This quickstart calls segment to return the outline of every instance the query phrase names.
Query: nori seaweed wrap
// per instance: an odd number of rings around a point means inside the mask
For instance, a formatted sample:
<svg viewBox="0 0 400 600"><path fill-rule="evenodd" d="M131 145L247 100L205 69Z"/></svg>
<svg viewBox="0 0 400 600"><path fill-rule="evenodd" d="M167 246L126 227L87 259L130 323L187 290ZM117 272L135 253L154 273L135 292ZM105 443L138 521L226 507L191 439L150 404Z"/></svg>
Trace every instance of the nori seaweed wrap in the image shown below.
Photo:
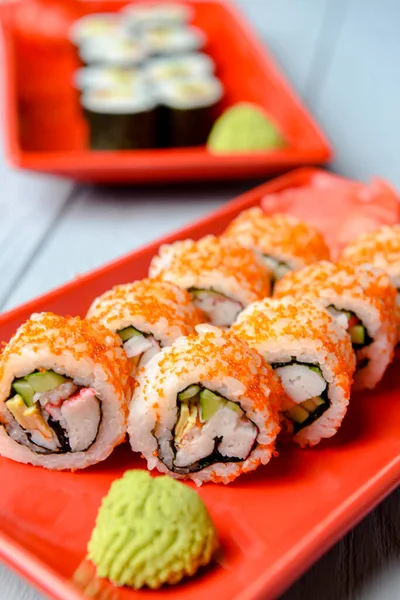
<svg viewBox="0 0 400 600"><path fill-rule="evenodd" d="M215 119L215 113L217 106L223 95L223 88L221 83L216 77L205 77L203 78L189 79L178 81L169 81L160 90L160 101L162 105L162 112L163 128L158 133L168 137L167 145L173 147L181 147L203 145L206 141Z"/></svg>
<svg viewBox="0 0 400 600"><path fill-rule="evenodd" d="M90 138L90 147L94 150L102 150L137 149L151 148L156 146L156 127L157 105L153 97L147 93L139 92L135 94L128 88L123 86L113 89L90 90L83 95L81 100L85 116L89 124Z"/></svg>

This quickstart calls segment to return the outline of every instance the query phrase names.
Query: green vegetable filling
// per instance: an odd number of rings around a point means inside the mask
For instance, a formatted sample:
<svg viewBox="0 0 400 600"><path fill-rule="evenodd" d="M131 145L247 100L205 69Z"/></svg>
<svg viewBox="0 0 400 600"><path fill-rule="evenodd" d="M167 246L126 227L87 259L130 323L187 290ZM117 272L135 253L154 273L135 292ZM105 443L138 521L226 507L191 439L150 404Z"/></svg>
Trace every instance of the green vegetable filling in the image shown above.
<svg viewBox="0 0 400 600"><path fill-rule="evenodd" d="M175 457L177 448L184 436L195 426L201 426L212 418L219 409L226 407L244 417L245 414L241 407L236 403L227 399L221 395L206 388L198 384L193 384L178 393L178 416L172 437L171 447ZM222 440L222 436L214 438L214 450L210 455L196 462L188 467L184 467L174 466L174 471L178 473L191 473L200 471L210 465L220 462L242 462L245 458L228 457L221 454L218 450L218 446ZM250 454L256 444L256 440L249 453ZM255 425L257 432L258 434L258 429Z"/></svg>
<svg viewBox="0 0 400 600"><path fill-rule="evenodd" d="M293 433L296 434L302 429L310 425L323 415L322 414L330 407L330 401L328 395L328 385L321 395L306 400L298 404L293 405L289 410L283 413L286 418L292 421L294 426ZM291 362L283 363L273 363L271 365L274 370L278 368L296 365L304 366L323 377L322 371L319 366L307 363L302 363L292 358Z"/></svg>
<svg viewBox="0 0 400 600"><path fill-rule="evenodd" d="M132 326L129 326L119 331L118 334L123 342L125 342L135 336L141 336L146 335Z"/></svg>

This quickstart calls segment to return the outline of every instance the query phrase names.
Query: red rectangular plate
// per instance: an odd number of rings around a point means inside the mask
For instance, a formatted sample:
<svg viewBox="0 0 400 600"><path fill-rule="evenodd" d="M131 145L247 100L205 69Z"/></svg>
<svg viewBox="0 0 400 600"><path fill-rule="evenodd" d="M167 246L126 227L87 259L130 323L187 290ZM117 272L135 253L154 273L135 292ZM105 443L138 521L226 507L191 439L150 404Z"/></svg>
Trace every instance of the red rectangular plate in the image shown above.
<svg viewBox="0 0 400 600"><path fill-rule="evenodd" d="M71 1L63 0L23 0L3 8L3 63L5 98L5 116L3 124L7 157L12 164L27 169L72 177L76 179L101 182L155 182L252 177L280 172L297 165L321 163L329 159L330 149L322 134L281 75L243 16L228 0L190 0L195 9L194 23L205 30L208 40L206 51L215 59L219 76L226 90L224 107L240 101L254 102L264 107L280 127L288 143L284 150L220 156L209 154L204 147L162 150L97 152L87 149L87 132L79 106L78 95L71 85L72 75L78 64L74 47L67 41L67 32L72 21L79 16L91 12L119 10L126 3L118 0Z"/></svg>
<svg viewBox="0 0 400 600"><path fill-rule="evenodd" d="M275 597L287 587L315 560L391 491L398 483L400 474L399 387L395 371L392 367L377 390L352 397L350 409L338 434L314 449L280 448L280 456L252 474L243 476L228 486L207 484L199 490L213 517L220 534L223 556L219 564L177 586L153 592L144 590L136 592L125 589L117 590L111 600L157 599L168 598L191 600L215 599L228 600L267 600ZM61 600L77 600L83 597L71 582L74 571L83 559L98 507L111 482L128 468L144 467L144 462L136 458L126 445L117 449L107 461L84 471L73 473L53 472L0 459L0 556L8 564L51 596ZM312 185L316 170L297 171L250 191L199 222L70 283L0 317L0 339L6 340L33 311L51 310L58 313L84 315L93 297L115 284L146 276L150 259L160 244L188 237L198 238L208 233L219 234L231 219L244 209L257 204L263 195L296 186Z"/></svg>

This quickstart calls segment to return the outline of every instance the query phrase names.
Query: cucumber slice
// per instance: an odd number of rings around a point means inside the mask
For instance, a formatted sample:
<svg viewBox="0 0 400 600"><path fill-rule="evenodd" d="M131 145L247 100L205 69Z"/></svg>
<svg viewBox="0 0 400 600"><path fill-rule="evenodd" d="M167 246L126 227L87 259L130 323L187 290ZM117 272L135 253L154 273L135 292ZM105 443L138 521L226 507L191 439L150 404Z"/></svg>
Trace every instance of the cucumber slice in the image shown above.
<svg viewBox="0 0 400 600"><path fill-rule="evenodd" d="M361 345L365 343L365 339L366 335L365 327L362 325L356 325L354 326L349 328L348 333L350 334L351 338L353 344L356 344Z"/></svg>
<svg viewBox="0 0 400 600"><path fill-rule="evenodd" d="M200 397L201 417L203 421L209 420L217 411L220 408L225 404L226 400L221 396L207 389L203 389L200 393Z"/></svg>
<svg viewBox="0 0 400 600"><path fill-rule="evenodd" d="M68 381L65 377L53 371L49 370L49 371L40 372L36 372L26 376L25 379L33 389L35 393L36 392L41 393L49 391Z"/></svg>
<svg viewBox="0 0 400 600"><path fill-rule="evenodd" d="M178 400L181 402L186 401L194 397L201 391L201 387L198 385L194 384L179 393L178 394Z"/></svg>
<svg viewBox="0 0 400 600"><path fill-rule="evenodd" d="M118 332L118 334L123 342L127 341L128 340L134 336L143 335L142 333L132 326L123 329Z"/></svg>
<svg viewBox="0 0 400 600"><path fill-rule="evenodd" d="M319 367L315 365L309 364L311 365L307 365L309 369L317 373L322 376L322 372L320 368L321 367Z"/></svg>
<svg viewBox="0 0 400 600"><path fill-rule="evenodd" d="M35 391L31 385L23 378L19 378L14 380L12 387L23 399L26 406L33 406L33 398Z"/></svg>
<svg viewBox="0 0 400 600"><path fill-rule="evenodd" d="M226 403L226 407L233 411L238 413L239 415L243 415L244 413L243 409L236 403L231 401L227 401Z"/></svg>
<svg viewBox="0 0 400 600"><path fill-rule="evenodd" d="M306 409L299 405L295 405L288 411L284 413L286 417L295 422L300 424L307 420L310 416L308 411Z"/></svg>

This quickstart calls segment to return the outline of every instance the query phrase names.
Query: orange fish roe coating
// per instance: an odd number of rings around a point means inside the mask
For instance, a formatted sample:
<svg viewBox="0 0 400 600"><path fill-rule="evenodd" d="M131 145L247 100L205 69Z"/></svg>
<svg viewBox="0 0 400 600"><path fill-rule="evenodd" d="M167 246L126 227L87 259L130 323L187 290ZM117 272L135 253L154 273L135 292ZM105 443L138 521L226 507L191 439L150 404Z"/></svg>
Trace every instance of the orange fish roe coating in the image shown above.
<svg viewBox="0 0 400 600"><path fill-rule="evenodd" d="M208 325L196 326L197 334L178 339L171 347L162 350L157 361L152 361L138 376L139 385L135 392L130 408L129 429L132 448L146 456L149 469L156 468L175 477L192 479L198 484L210 480L228 483L241 474L255 469L260 464L266 464L273 454L276 437L279 431L279 412L284 392L279 379L271 367L264 362L258 353L250 349L246 343L229 333ZM198 384L221 395L225 398L239 404L249 420L258 427L257 444L246 459L238 462L212 464L199 471L182 475L169 470L159 457L155 457L153 453L157 448L157 437L162 439L167 435L172 435L176 422L177 394L192 384ZM143 430L138 433L139 423Z"/></svg>
<svg viewBox="0 0 400 600"><path fill-rule="evenodd" d="M241 213L233 220L225 231L224 235L235 240L244 246L258 251L261 253L286 262L293 270L317 261L330 258L330 252L322 234L313 226L287 214L266 215L260 207L254 207Z"/></svg>
<svg viewBox="0 0 400 600"><path fill-rule="evenodd" d="M158 277L166 281L171 281L186 289L194 287L202 289L212 289L240 302L245 306L270 294L270 278L269 271L263 263L262 259L250 250L241 246L234 241L209 235L197 241L190 240L178 241L173 244L161 246L158 256L154 257L151 263L149 273L151 277Z"/></svg>
<svg viewBox="0 0 400 600"><path fill-rule="evenodd" d="M368 264L382 269L389 274L395 287L400 288L400 224L393 226L384 226L376 231L363 234L358 237L342 251L340 260L343 262L350 262L354 264Z"/></svg>
<svg viewBox="0 0 400 600"><path fill-rule="evenodd" d="M118 394L123 396L133 388L129 363L123 351L121 342L118 336L112 333L105 327L95 321L82 319L78 317L63 317L49 312L33 314L30 319L20 327L5 348L0 360L0 381L4 376L4 372L8 361L12 359L13 355L35 354L44 348L55 357L60 357L67 352L76 360L84 359L90 361L94 366L99 365L104 371ZM41 367L39 363L36 368L41 371Z"/></svg>
<svg viewBox="0 0 400 600"><path fill-rule="evenodd" d="M194 326L205 321L205 315L193 304L189 293L170 282L165 282L154 279L144 279L132 283L116 286L99 297L94 301L88 312L88 317L92 317L98 320L104 325L115 332L132 325L140 331L151 334L164 345L168 345L181 335L187 335L194 332Z"/></svg>
<svg viewBox="0 0 400 600"><path fill-rule="evenodd" d="M275 286L274 297L279 298L290 295L300 298L304 296L317 297L328 307L332 306L339 310L350 311L356 314L372 339L372 343L356 350L357 362L368 361L365 367L357 370L355 378L356 389L373 388L383 375L386 368L393 357L395 343L397 335L396 291L387 274L378 269L349 263L331 263L327 261L321 261L295 272L289 273Z"/></svg>

